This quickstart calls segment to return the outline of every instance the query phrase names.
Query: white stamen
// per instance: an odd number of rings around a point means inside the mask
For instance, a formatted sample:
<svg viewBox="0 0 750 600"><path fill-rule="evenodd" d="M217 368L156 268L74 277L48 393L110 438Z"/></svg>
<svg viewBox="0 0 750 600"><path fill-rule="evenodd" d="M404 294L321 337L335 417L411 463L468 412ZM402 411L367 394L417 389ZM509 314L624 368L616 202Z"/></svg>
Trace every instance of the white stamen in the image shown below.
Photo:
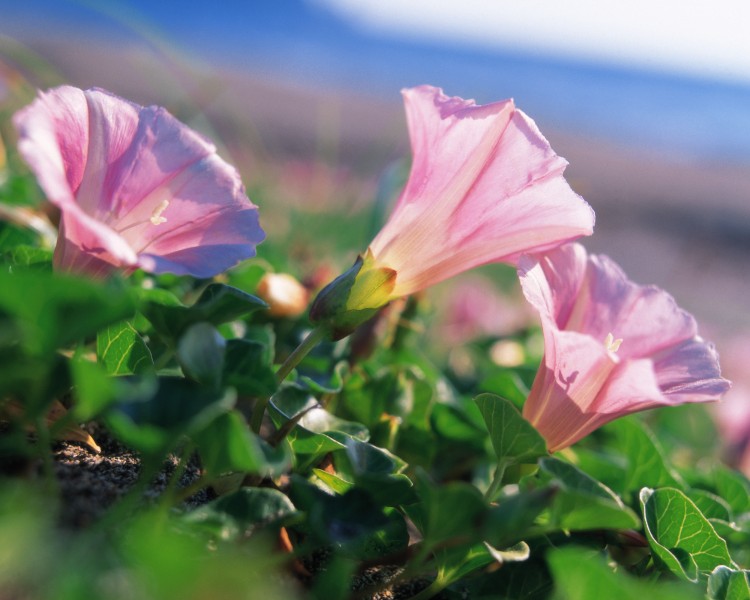
<svg viewBox="0 0 750 600"><path fill-rule="evenodd" d="M150 220L153 225L158 225L163 223L167 221L167 219L161 215L166 209L169 205L169 200L165 199L156 207L152 213Z"/></svg>
<svg viewBox="0 0 750 600"><path fill-rule="evenodd" d="M609 351L615 353L617 352L620 346L624 339L614 339L613 333L609 332L604 341L605 348Z"/></svg>

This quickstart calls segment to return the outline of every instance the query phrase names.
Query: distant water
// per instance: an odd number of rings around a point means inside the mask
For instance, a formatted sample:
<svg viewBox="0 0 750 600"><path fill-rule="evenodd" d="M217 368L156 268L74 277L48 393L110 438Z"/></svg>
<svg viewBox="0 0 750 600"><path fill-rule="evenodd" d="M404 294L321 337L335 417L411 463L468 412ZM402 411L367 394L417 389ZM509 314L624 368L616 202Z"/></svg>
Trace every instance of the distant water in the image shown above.
<svg viewBox="0 0 750 600"><path fill-rule="evenodd" d="M305 0L229 0L213 3L193 3L180 0L128 0L126 14L136 22L150 24L179 47L205 59L281 79L289 79L311 85L356 90L385 97L396 97L400 88L429 83L443 87L447 93L486 102L511 97L544 128L553 128L609 139L651 152L660 152L678 158L716 162L750 163L750 84L736 84L501 51L472 49L387 37L359 29ZM66 28L83 27L112 32L113 38L134 39L132 30L81 2L69 0L0 0L0 33L27 32L45 19Z"/></svg>

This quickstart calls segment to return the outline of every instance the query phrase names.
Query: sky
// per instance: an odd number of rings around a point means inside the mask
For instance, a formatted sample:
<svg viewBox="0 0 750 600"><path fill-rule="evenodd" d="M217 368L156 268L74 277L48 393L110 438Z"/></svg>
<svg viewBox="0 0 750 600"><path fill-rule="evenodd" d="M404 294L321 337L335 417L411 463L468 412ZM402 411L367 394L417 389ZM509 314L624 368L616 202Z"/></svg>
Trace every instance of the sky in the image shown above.
<svg viewBox="0 0 750 600"><path fill-rule="evenodd" d="M512 48L608 62L643 68L750 82L750 0L460 0L408 0L314 0L365 26L394 34L422 36L429 39L448 39L469 44Z"/></svg>
<svg viewBox="0 0 750 600"><path fill-rule="evenodd" d="M85 53L96 44L141 47L154 42L202 65L216 65L242 71L268 81L284 81L317 89L349 91L398 100L397 90L424 82L440 86L448 93L476 99L481 103L511 96L542 125L608 139L652 152L667 153L680 160L750 161L750 34L750 0L435 0L224 0L211 4L171 0L0 0L0 44L4 33L22 41L35 40L50 44L55 37L71 44L81 30L91 37L78 48Z"/></svg>

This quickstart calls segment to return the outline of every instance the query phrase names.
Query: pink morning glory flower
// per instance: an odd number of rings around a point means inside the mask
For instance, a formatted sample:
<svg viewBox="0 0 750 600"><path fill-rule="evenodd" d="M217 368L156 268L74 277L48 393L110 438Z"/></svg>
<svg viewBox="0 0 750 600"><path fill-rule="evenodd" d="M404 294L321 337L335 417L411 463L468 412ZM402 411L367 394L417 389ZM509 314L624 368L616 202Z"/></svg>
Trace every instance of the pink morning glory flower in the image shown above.
<svg viewBox="0 0 750 600"><path fill-rule="evenodd" d="M44 93L13 117L19 136L19 150L35 174L47 198L62 211L60 234L54 256L55 269L102 276L118 269L128 272L138 267L150 272L210 277L255 254L255 246L265 238L258 222L257 208L247 197L237 171L217 155L215 146L158 106L143 107L100 89L81 90L64 85Z"/></svg>
<svg viewBox="0 0 750 600"><path fill-rule="evenodd" d="M342 330L350 329L374 310L395 298L411 294L471 268L491 262L515 263L522 254L549 250L562 243L593 233L594 214L589 205L570 188L562 174L568 163L556 154L533 122L509 100L483 105L456 97L448 97L439 89L427 85L403 91L413 157L409 178L388 221L353 268L323 291L314 304L310 315L317 321L331 321Z"/></svg>
<svg viewBox="0 0 750 600"><path fill-rule="evenodd" d="M519 275L525 297L541 316L545 345L545 355L522 413L545 438L550 452L569 446L600 426L616 418L649 408L716 400L729 389L730 383L721 377L717 353L712 345L698 336L695 319L679 307L668 293L654 286L640 286L630 281L616 263L605 256L588 255L581 244L568 244L541 257L524 256L519 263Z"/></svg>

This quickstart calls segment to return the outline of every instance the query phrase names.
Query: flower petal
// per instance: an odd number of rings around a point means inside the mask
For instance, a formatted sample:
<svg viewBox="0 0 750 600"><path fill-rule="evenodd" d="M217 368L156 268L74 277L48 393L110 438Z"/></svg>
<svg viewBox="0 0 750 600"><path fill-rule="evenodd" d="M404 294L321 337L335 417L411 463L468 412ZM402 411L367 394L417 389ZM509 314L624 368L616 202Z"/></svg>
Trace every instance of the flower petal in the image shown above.
<svg viewBox="0 0 750 600"><path fill-rule="evenodd" d="M728 389L730 383L720 377L718 358L713 347L695 335L697 327L693 317L679 308L669 294L653 286L639 286L630 281L616 264L606 257L588 256L580 244L570 244L540 257L523 256L519 263L519 275L525 297L540 313L545 341L545 359L536 377L523 412L544 436L551 451L567 447L603 424L621 416L657 406L715 400ZM603 353L612 359L612 368L606 372L600 358Z"/></svg>
<svg viewBox="0 0 750 600"><path fill-rule="evenodd" d="M698 402L716 400L731 388L730 382L721 377L718 355L713 345L697 336L662 351L654 357L654 368L659 385L669 403Z"/></svg>
<svg viewBox="0 0 750 600"><path fill-rule="evenodd" d="M414 159L409 179L388 222L371 244L370 249L379 263L397 271L398 275L394 296L407 295L472 267L494 261L515 263L522 253L542 251L593 231L594 212L565 182L562 173L567 163L557 156L531 120L508 101L479 106L459 98L448 98L438 89L424 86L404 92Z"/></svg>
<svg viewBox="0 0 750 600"><path fill-rule="evenodd" d="M105 262L116 268L132 269L136 265L148 270L210 277L253 255L264 234L258 223L257 207L248 200L237 171L217 156L215 147L160 107L142 107L97 88L85 92L69 87L63 87L44 94L14 117L21 139L19 147L50 200L62 209L65 237L61 236L54 260L57 268L103 274Z"/></svg>

